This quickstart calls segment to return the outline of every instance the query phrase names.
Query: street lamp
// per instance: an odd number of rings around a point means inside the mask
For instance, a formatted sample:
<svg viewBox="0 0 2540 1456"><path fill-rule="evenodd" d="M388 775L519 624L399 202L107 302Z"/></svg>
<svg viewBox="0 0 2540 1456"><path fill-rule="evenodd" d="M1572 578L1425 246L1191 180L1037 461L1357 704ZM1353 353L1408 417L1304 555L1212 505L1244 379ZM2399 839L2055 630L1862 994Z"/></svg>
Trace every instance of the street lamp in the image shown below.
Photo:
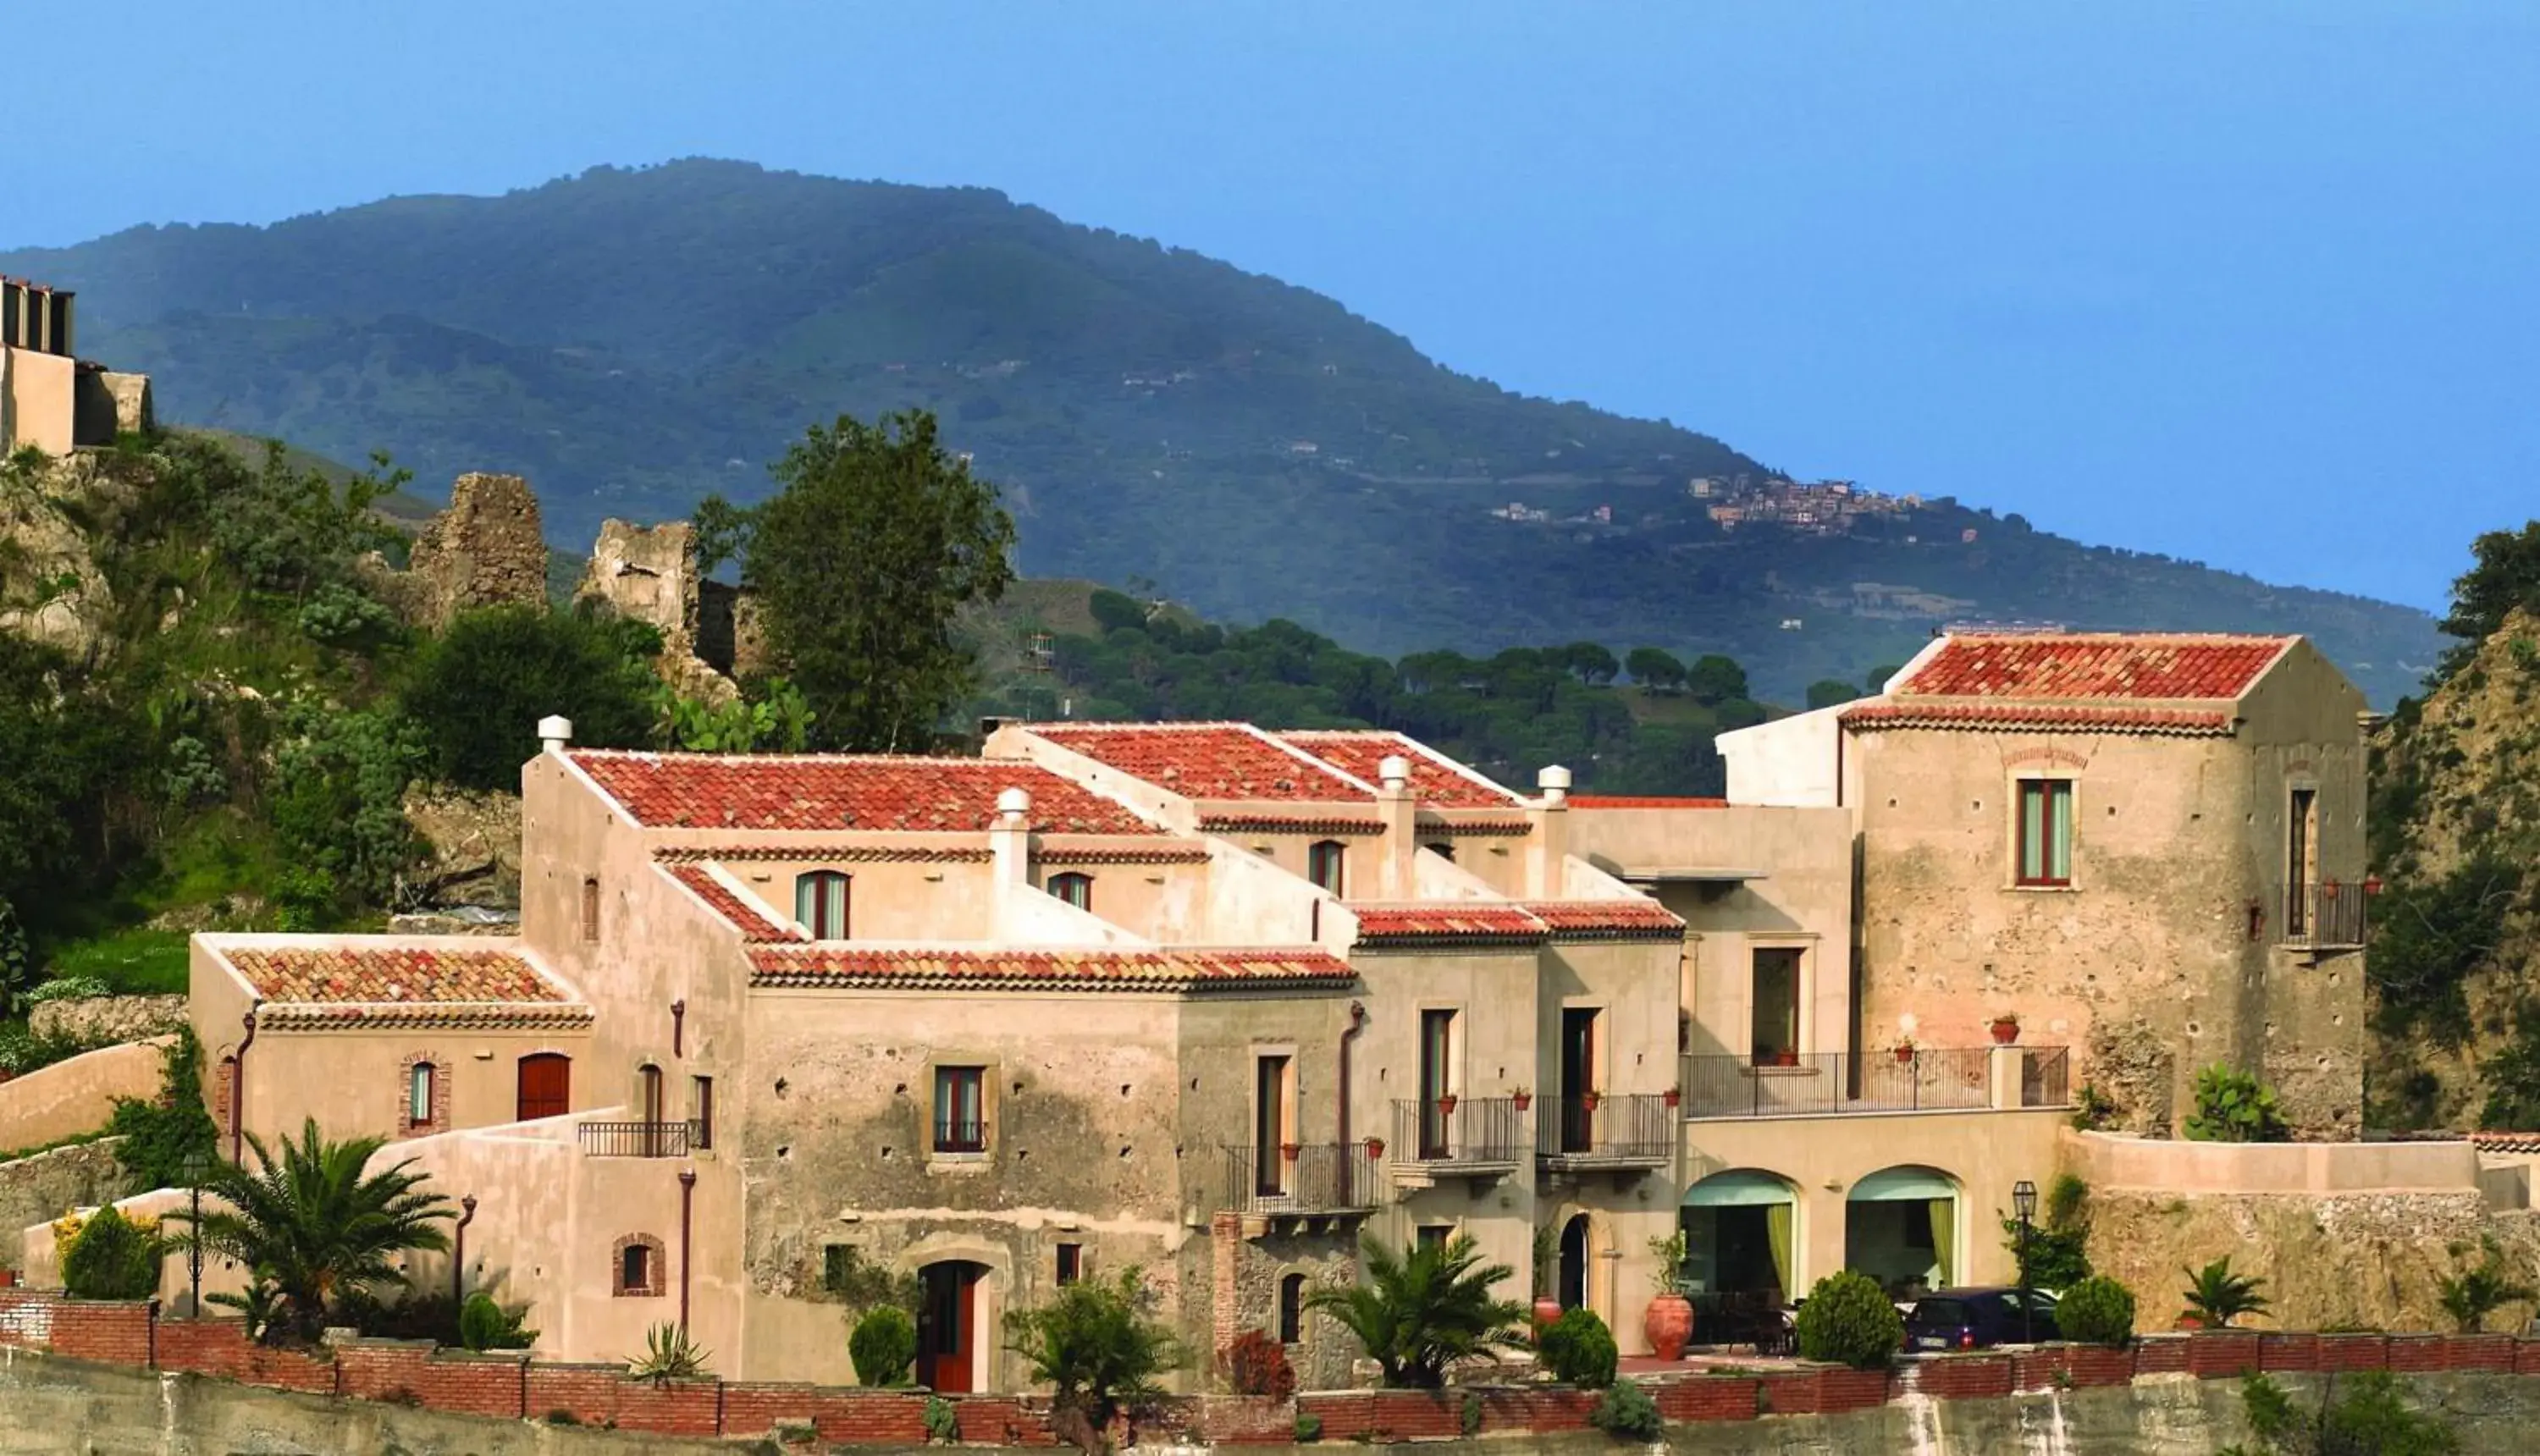
<svg viewBox="0 0 2540 1456"><path fill-rule="evenodd" d="M209 1152L198 1147L185 1155L182 1168L190 1188L190 1214L188 1246L189 1291L188 1317L199 1320L200 1316L203 1244L200 1235L200 1221L203 1181L210 1171L214 1160Z"/></svg>
<svg viewBox="0 0 2540 1456"><path fill-rule="evenodd" d="M2018 1295L2022 1318L2023 1344L2033 1344L2033 1315L2030 1285L2029 1249L2031 1229L2037 1202L2037 1191L2033 1181L2022 1179L2015 1182L2012 1192L2012 1203L2019 1225L2017 1256Z"/></svg>

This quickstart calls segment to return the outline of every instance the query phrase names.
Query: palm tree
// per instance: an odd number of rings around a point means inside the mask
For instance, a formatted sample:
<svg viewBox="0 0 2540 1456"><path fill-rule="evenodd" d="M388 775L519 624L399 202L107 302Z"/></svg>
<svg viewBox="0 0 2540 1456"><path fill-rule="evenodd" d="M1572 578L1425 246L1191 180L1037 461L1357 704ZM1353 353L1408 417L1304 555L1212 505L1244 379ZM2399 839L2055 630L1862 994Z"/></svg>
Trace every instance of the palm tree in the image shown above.
<svg viewBox="0 0 2540 1456"><path fill-rule="evenodd" d="M202 1185L208 1199L199 1221L176 1239L177 1248L199 1246L255 1273L257 1284L269 1286L273 1313L264 1326L265 1338L315 1340L347 1295L382 1284L405 1283L390 1256L413 1250L445 1251L450 1240L436 1222L450 1218L453 1208L440 1196L416 1191L428 1175L408 1172L411 1159L368 1176L364 1170L386 1142L374 1137L327 1143L312 1118L297 1141L282 1142L279 1159L252 1134L246 1137L257 1167L223 1164ZM184 1222L193 1216L181 1211L167 1216Z"/></svg>
<svg viewBox="0 0 2540 1456"><path fill-rule="evenodd" d="M2226 1255L2198 1270L2182 1269L2192 1283L2183 1293L2186 1305L2181 1317L2195 1317L2207 1328L2227 1328L2237 1316L2263 1313L2269 1308L2269 1302L2259 1291L2264 1279L2232 1274L2229 1259Z"/></svg>
<svg viewBox="0 0 2540 1456"><path fill-rule="evenodd" d="M1368 1276L1359 1283L1318 1288L1307 1296L1306 1307L1325 1311L1357 1337L1371 1357L1378 1362L1386 1387L1438 1388L1448 1364L1494 1346L1517 1343L1526 1311L1517 1303L1494 1297L1493 1287L1514 1276L1507 1265L1480 1266L1481 1258L1470 1235L1459 1233L1447 1241L1415 1247L1402 1256L1370 1235L1361 1241Z"/></svg>

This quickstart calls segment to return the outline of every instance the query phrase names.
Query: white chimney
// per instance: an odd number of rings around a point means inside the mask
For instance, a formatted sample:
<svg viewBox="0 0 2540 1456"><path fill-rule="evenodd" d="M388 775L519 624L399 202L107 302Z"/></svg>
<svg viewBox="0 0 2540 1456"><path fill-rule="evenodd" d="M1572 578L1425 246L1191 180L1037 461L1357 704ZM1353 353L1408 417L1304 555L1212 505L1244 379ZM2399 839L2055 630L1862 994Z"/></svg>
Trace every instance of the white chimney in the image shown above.
<svg viewBox="0 0 2540 1456"><path fill-rule="evenodd" d="M573 730L571 722L565 717L552 715L541 719L535 728L544 752L561 753L571 744Z"/></svg>
<svg viewBox="0 0 2540 1456"><path fill-rule="evenodd" d="M1528 895L1546 899L1561 898L1565 886L1568 833L1567 806L1573 774L1563 766L1549 764L1538 772L1539 798L1528 808L1529 834L1526 850L1526 881Z"/></svg>
<svg viewBox="0 0 2540 1456"><path fill-rule="evenodd" d="M997 809L1007 828L1023 828L1033 802L1028 792L1019 787L1011 787L1001 791L997 800Z"/></svg>
<svg viewBox="0 0 2540 1456"><path fill-rule="evenodd" d="M1407 787L1410 776L1410 767L1407 759L1400 755L1387 755L1379 761L1378 774L1381 785L1388 791L1396 791Z"/></svg>
<svg viewBox="0 0 2540 1456"><path fill-rule="evenodd" d="M1565 767L1556 764L1545 767L1538 772L1538 787L1547 805L1565 804L1573 782L1572 773Z"/></svg>

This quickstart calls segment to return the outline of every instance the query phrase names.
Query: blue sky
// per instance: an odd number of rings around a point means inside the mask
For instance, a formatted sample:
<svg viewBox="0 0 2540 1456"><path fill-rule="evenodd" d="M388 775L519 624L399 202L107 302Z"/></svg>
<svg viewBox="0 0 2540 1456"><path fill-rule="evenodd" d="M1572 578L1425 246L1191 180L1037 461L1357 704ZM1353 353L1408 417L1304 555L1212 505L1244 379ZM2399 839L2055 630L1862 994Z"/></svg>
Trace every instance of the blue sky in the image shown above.
<svg viewBox="0 0 2540 1456"><path fill-rule="evenodd" d="M1782 467L2022 512L2042 528L2436 607L2473 535L2534 515L2540 374L2540 8L2434 3L2154 6L1476 3L128 3L46 12L52 63L10 68L16 132L0 160L0 244L63 243L148 221L267 221L405 191L500 191L597 165L714 154L827 174L994 186L1074 220L1160 238L1330 293L1453 366L1518 388L1690 424Z"/></svg>

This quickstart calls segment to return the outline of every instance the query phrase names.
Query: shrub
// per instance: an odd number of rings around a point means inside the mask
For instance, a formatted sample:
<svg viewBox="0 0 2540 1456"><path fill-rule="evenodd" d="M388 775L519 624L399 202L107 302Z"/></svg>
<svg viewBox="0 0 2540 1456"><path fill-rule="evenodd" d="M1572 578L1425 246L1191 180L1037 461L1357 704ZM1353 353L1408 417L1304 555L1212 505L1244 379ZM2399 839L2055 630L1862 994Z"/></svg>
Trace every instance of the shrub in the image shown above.
<svg viewBox="0 0 2540 1456"><path fill-rule="evenodd" d="M1322 1435L1323 1425L1321 1419L1313 1413L1301 1411L1296 1416L1294 1425L1294 1437L1299 1444L1317 1442Z"/></svg>
<svg viewBox="0 0 2540 1456"><path fill-rule="evenodd" d="M2061 1174L2050 1184L2043 1220L2028 1228L2023 1252L2020 1225L2016 1217L2001 1217L2005 1247L2016 1262L2025 1261L2024 1282L2037 1288L2060 1292L2088 1277L2091 1272L2086 1250L2089 1221L2086 1183L2070 1172Z"/></svg>
<svg viewBox="0 0 2540 1456"><path fill-rule="evenodd" d="M110 988L102 980L93 976L73 976L45 982L27 995L26 1000L30 1005L39 1005L55 1001L103 998L110 994Z"/></svg>
<svg viewBox="0 0 2540 1456"><path fill-rule="evenodd" d="M906 1311L894 1305L880 1305L866 1312L856 1323L850 1337L850 1355L859 1383L869 1387L907 1385L918 1351L916 1326Z"/></svg>
<svg viewBox="0 0 2540 1456"><path fill-rule="evenodd" d="M119 1140L114 1152L132 1194L163 1188L189 1186L199 1160L204 1166L218 1160L219 1133L205 1105L202 1087L202 1049L191 1028L185 1026L162 1052L162 1093L156 1100L125 1098L114 1101L107 1131Z"/></svg>
<svg viewBox="0 0 2540 1456"><path fill-rule="evenodd" d="M1169 1332L1149 1313L1154 1299L1139 1269L1131 1266L1110 1283L1087 1280L1063 1286L1048 1305L1011 1312L1005 1317L1010 1349L1029 1361L1031 1380L1052 1386L1053 1411L1085 1421L1079 1444L1099 1444L1118 1410L1160 1394L1157 1377L1177 1363L1180 1351Z"/></svg>
<svg viewBox="0 0 2540 1456"><path fill-rule="evenodd" d="M1614 1382L1618 1359L1617 1344L1601 1319L1589 1309L1569 1309L1541 1333L1538 1343L1542 1364L1557 1380L1584 1388L1605 1388Z"/></svg>
<svg viewBox="0 0 2540 1456"><path fill-rule="evenodd" d="M1646 1442L1658 1440L1663 1434L1663 1421L1653 1398L1636 1382L1624 1381L1608 1386L1589 1415L1590 1423L1616 1437L1634 1439Z"/></svg>
<svg viewBox="0 0 2540 1456"><path fill-rule="evenodd" d="M2119 1348L2129 1344L2133 1334L2137 1305L2132 1291L2118 1281L2101 1274L2083 1279L2065 1290L2057 1307L2057 1321L2061 1334L2069 1341Z"/></svg>
<svg viewBox="0 0 2540 1456"><path fill-rule="evenodd" d="M1226 1358L1230 1383L1236 1393L1249 1396L1264 1396L1286 1401L1296 1390L1297 1379L1283 1346L1258 1330L1247 1330L1231 1344Z"/></svg>
<svg viewBox="0 0 2540 1456"><path fill-rule="evenodd" d="M459 1311L458 1323L460 1343L472 1352L527 1349L534 1344L537 1332L523 1327L526 1310L507 1310L482 1290L469 1295Z"/></svg>
<svg viewBox="0 0 2540 1456"><path fill-rule="evenodd" d="M1386 1388L1439 1388L1447 1365L1499 1345L1513 1344L1526 1314L1524 1307L1495 1297L1494 1287L1513 1276L1507 1265L1485 1265L1471 1236L1459 1233L1446 1241L1399 1252L1370 1235L1362 1238L1362 1255L1368 1275L1362 1283L1316 1289L1306 1299L1307 1307L1326 1312L1352 1333L1379 1366Z"/></svg>
<svg viewBox="0 0 2540 1456"><path fill-rule="evenodd" d="M628 1360L630 1377L652 1381L659 1387L672 1380L701 1378L710 1373L707 1366L710 1354L692 1341L685 1327L672 1322L660 1322L648 1328L645 1353Z"/></svg>
<svg viewBox="0 0 2540 1456"><path fill-rule="evenodd" d="M2196 1110L2182 1125L2187 1140L2223 1143L2268 1143L2289 1141L2290 1129L2282 1115L2275 1093L2255 1076L2217 1063L2199 1073L2195 1095Z"/></svg>
<svg viewBox="0 0 2540 1456"><path fill-rule="evenodd" d="M80 1224L60 1262L66 1289L75 1298L109 1300L146 1299L158 1290L164 1245L155 1228L128 1220L109 1204Z"/></svg>
<svg viewBox="0 0 2540 1456"><path fill-rule="evenodd" d="M1468 1437L1478 1434L1482 1426L1485 1411L1484 1399L1478 1391L1466 1390L1459 1407L1459 1426L1461 1434Z"/></svg>
<svg viewBox="0 0 2540 1456"><path fill-rule="evenodd" d="M2253 1445L2227 1447L2223 1456L2260 1456L2266 1452L2287 1456L2326 1456L2330 1453L2372 1453L2376 1456L2452 1456L2460 1450L2459 1434L2439 1418L2405 1405L2395 1378L2383 1370L2351 1373L2334 1388L2335 1400L2312 1411L2296 1405L2290 1392L2266 1375L2252 1372L2242 1378L2243 1417L2254 1439Z"/></svg>
<svg viewBox="0 0 2540 1456"><path fill-rule="evenodd" d="M2184 1270L2192 1283L2182 1295L2186 1306L2181 1317L2193 1317L2209 1328L2224 1328L2240 1315L2265 1313L2270 1303L2260 1292L2265 1281L2260 1278L2232 1274L2227 1255L2198 1270Z"/></svg>
<svg viewBox="0 0 2540 1456"><path fill-rule="evenodd" d="M2533 1288L2508 1275L2501 1248L2491 1239L2485 1243L2485 1257L2480 1265L2456 1277L2443 1277L2439 1283L2439 1302L2463 1334L2481 1331L2486 1317L2506 1304L2529 1301L2537 1297Z"/></svg>
<svg viewBox="0 0 2540 1456"><path fill-rule="evenodd" d="M474 790L516 791L523 763L538 752L535 725L543 716L562 715L573 721L577 742L594 746L643 746L655 726L654 675L647 659L660 652L659 635L642 624L536 606L508 605L463 612L418 653L402 703L429 744L432 766L444 779Z"/></svg>
<svg viewBox="0 0 2540 1456"><path fill-rule="evenodd" d="M957 1409L952 1402L940 1396L930 1395L925 1402L923 1421L930 1443L955 1444L959 1439L958 1417Z"/></svg>
<svg viewBox="0 0 2540 1456"><path fill-rule="evenodd" d="M1797 1315L1797 1332L1800 1354L1807 1359L1836 1362L1860 1369L1885 1368L1904 1344L1903 1318L1877 1283L1860 1272L1845 1270L1818 1281Z"/></svg>

